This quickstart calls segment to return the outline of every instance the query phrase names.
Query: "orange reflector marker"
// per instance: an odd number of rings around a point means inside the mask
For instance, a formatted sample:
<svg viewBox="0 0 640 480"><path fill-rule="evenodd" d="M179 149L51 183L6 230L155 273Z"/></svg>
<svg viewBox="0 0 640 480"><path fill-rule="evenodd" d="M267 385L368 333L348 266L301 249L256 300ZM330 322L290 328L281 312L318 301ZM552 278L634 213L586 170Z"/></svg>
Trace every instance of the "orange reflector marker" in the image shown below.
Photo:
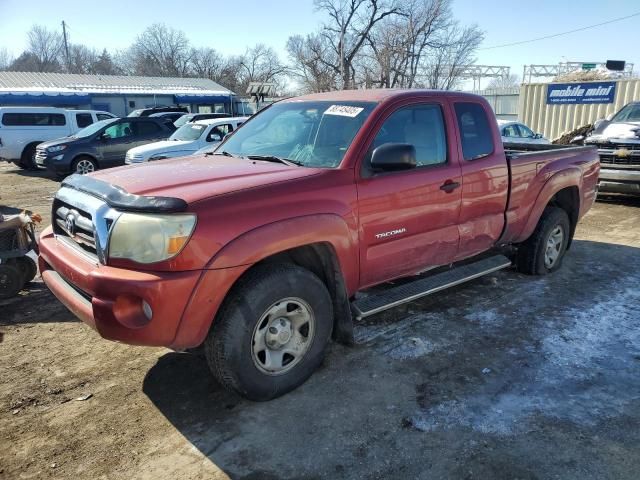
<svg viewBox="0 0 640 480"><path fill-rule="evenodd" d="M186 243L189 237L187 236L173 236L169 238L167 250L167 254L173 255L177 254L183 247Z"/></svg>

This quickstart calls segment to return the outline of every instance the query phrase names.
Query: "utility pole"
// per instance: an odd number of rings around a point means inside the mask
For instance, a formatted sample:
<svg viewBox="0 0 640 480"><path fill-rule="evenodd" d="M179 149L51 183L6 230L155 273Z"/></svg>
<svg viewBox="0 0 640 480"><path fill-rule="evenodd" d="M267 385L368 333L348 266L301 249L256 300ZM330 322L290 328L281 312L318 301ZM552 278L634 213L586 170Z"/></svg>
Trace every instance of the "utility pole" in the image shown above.
<svg viewBox="0 0 640 480"><path fill-rule="evenodd" d="M64 19L62 22L63 36L64 44L66 59L66 68L67 72L69 72L70 62L69 55L68 40L67 41L66 25Z"/></svg>

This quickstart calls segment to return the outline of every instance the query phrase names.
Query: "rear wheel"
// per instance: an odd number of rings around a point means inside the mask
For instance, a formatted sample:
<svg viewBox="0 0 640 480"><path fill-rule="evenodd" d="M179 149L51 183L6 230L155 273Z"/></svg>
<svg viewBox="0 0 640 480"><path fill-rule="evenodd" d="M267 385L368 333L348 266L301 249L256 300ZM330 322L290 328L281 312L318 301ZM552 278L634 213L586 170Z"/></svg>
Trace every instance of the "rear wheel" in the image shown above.
<svg viewBox="0 0 640 480"><path fill-rule="evenodd" d="M519 272L534 275L543 275L555 271L561 267L562 261L568 245L571 230L568 215L563 209L556 207L547 207L544 211L539 222L530 238L518 247L516 262Z"/></svg>
<svg viewBox="0 0 640 480"><path fill-rule="evenodd" d="M7 299L16 295L23 287L23 275L19 268L11 264L0 264L0 299Z"/></svg>
<svg viewBox="0 0 640 480"><path fill-rule="evenodd" d="M265 265L257 268L240 281L230 294L214 323L205 344L205 354L211 370L218 380L225 386L252 400L263 401L283 395L302 384L322 362L331 333L333 320L332 302L326 287L318 277L306 269L293 265Z"/></svg>
<svg viewBox="0 0 640 480"><path fill-rule="evenodd" d="M93 158L86 156L81 156L74 160L72 167L72 172L78 174L83 175L94 172L98 169L97 164Z"/></svg>

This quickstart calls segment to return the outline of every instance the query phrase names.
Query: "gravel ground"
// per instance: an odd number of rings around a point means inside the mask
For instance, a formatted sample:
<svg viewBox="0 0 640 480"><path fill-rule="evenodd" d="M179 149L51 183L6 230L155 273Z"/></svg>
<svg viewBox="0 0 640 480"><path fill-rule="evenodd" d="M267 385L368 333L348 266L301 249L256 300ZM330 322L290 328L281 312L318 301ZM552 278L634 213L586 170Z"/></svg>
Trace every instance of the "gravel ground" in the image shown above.
<svg viewBox="0 0 640 480"><path fill-rule="evenodd" d="M322 368L302 388L269 403L251 403L225 391L212 379L202 358L158 348L133 347L104 341L62 307L38 280L17 298L0 302L0 329L4 335L0 356L0 479L36 478L149 479L243 478L248 479L382 478L525 479L638 479L640 462L640 200L611 197L600 200L578 227L576 240L561 270L551 276L534 279L507 270L372 318L356 326L358 345L350 348L333 344ZM41 212L49 223L49 204L58 184L37 173L28 175L5 164L0 165L0 203Z"/></svg>

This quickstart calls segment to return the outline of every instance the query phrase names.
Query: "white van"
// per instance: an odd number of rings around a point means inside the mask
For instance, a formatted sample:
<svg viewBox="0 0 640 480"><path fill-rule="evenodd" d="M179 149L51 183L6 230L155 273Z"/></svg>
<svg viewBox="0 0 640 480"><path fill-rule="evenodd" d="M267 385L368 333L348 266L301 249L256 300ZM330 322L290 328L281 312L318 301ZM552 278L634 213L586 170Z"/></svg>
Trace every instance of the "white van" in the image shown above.
<svg viewBox="0 0 640 480"><path fill-rule="evenodd" d="M68 110L50 107L0 107L0 159L14 163L22 168L29 169L36 168L34 161L36 147L39 143L72 135L87 126L101 120L116 118L116 116L108 112L89 110Z"/></svg>
<svg viewBox="0 0 640 480"><path fill-rule="evenodd" d="M249 117L233 117L227 118L208 119L182 125L166 140L147 144L132 148L126 153L125 163L130 164L190 155L204 147L217 145L223 140L225 136L239 127Z"/></svg>

